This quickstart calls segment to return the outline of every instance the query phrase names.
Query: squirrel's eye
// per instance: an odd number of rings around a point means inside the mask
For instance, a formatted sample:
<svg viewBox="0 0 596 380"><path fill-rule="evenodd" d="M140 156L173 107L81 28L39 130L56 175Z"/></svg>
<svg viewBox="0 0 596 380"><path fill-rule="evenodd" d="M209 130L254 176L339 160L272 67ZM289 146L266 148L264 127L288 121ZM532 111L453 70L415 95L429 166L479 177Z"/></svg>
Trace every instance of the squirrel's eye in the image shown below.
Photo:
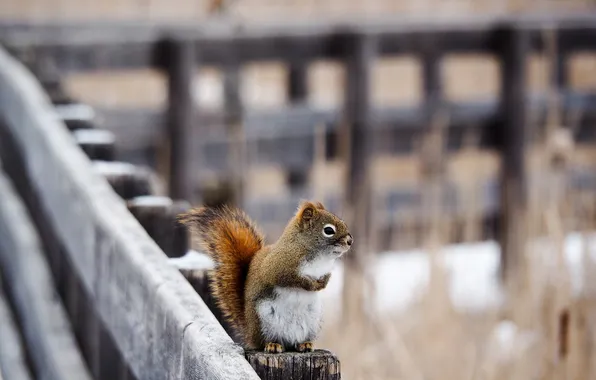
<svg viewBox="0 0 596 380"><path fill-rule="evenodd" d="M324 226L323 230L323 234L325 237L329 237L333 236L336 232L336 227L330 224L328 224Z"/></svg>

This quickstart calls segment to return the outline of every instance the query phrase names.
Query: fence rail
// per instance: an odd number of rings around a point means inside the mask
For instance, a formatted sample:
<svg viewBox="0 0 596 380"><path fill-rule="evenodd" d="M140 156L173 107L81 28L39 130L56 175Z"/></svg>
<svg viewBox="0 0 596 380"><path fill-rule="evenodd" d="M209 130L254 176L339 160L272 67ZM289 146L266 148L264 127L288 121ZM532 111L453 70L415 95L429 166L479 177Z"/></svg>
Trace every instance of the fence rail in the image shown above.
<svg viewBox="0 0 596 380"><path fill-rule="evenodd" d="M40 86L25 69L4 52L0 50L0 114L4 122L0 129L4 165L25 201L48 250L48 257L56 277L68 280L66 284L56 285L66 293L65 299L79 312L72 320L78 323L79 337L85 335L83 347L93 378L116 378L109 374L125 372L129 366L135 377L141 379L187 378L254 379L258 377L237 347L183 276L168 265L166 256L136 221L106 182L99 176L58 119ZM123 359L122 368L115 361L120 355ZM109 334L100 333L103 325Z"/></svg>
<svg viewBox="0 0 596 380"><path fill-rule="evenodd" d="M189 25L159 25L139 23L78 23L53 25L49 24L0 24L0 37L16 56L33 53L51 59L64 74L96 70L166 67L163 41L170 39L186 40L196 46L194 57L196 63L208 65L243 64L251 61L282 60L289 62L305 62L318 59L334 59L343 60L348 53L354 36L362 36L368 39L376 39L378 56L410 54L435 58L451 53L474 52L499 53L503 30L515 29L527 36L529 48L535 51L544 50L543 31L547 28L556 28L558 45L564 47L566 53L592 48L596 30L596 16L589 13L578 14L513 16L479 16L438 20L420 20L394 19L384 22L367 23L317 24L312 23L256 26L218 25L195 26Z"/></svg>
<svg viewBox="0 0 596 380"><path fill-rule="evenodd" d="M44 378L57 380L73 377L83 380L92 380L89 371L77 347L72 329L62 304L55 302L54 283L46 263L40 240L22 202L12 185L0 170L0 262L7 285L7 292L15 306L16 314L23 329L23 336L28 346L34 348L29 351L32 365L32 374L37 378Z"/></svg>

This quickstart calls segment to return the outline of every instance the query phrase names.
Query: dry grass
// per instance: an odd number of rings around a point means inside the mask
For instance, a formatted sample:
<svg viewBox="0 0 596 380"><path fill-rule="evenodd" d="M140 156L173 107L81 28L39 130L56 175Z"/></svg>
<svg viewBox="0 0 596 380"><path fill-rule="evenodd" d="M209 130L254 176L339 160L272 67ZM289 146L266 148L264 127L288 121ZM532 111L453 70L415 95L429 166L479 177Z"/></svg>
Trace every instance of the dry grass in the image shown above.
<svg viewBox="0 0 596 380"><path fill-rule="evenodd" d="M548 124L549 137L532 148L528 162L531 172L547 180L545 185L531 187L529 207L526 217L525 248L519 253L517 269L502 286L506 294L504 304L495 310L486 310L472 314L455 308L448 292L447 273L441 263L441 239L446 236L440 234L441 214L440 206L435 201L429 212L436 215L426 232L431 265L429 286L419 303L398 314L372 315L359 314L359 320L349 325L335 323L327 324L323 343L337 351L342 360L344 373L351 379L438 379L527 380L592 379L596 375L594 367L596 356L594 326L596 309L593 301L595 280L593 254L596 249L593 240L596 219L592 215L588 220L583 213L588 209L594 210L594 195L586 199L570 189L564 178L565 170L583 154L576 154L572 144L562 155L556 138L562 131L555 111ZM564 240L569 232L576 231L580 221L584 222L582 229L586 231L582 256L583 271L579 274L582 285L579 291L572 292L572 276L564 256ZM441 140L435 139L435 146L423 155L425 159L441 151ZM443 173L430 170L434 173L423 183L437 185ZM437 195L429 191L427 196L432 203ZM551 105L556 112L559 105L555 102ZM470 168L472 178L476 173ZM348 282L356 281L345 277ZM470 166L473 161L465 161Z"/></svg>
<svg viewBox="0 0 596 380"><path fill-rule="evenodd" d="M595 264L591 258L596 250L594 238L595 219L583 225L587 232L582 275L583 291L572 295L570 287L571 275L562 257L563 239L578 219L586 219L575 211L594 207L593 193L587 204L573 193L562 191L540 192L540 199L534 199L528 218L530 244L522 255L519 275L510 283L504 285L507 292L506 302L501 309L470 313L455 308L448 293L446 272L438 260L432 268L428 289L419 302L401 313L360 316L349 324L339 322L327 323L321 344L334 350L342 360L342 371L348 379L475 379L489 380L536 379L590 379L596 375L592 363L596 363L594 317ZM542 160L543 168L552 178L549 190L554 190L560 185L558 169L550 167L548 160ZM428 248L428 254L441 258L441 249L435 244ZM574 203L580 203L580 207L570 207Z"/></svg>

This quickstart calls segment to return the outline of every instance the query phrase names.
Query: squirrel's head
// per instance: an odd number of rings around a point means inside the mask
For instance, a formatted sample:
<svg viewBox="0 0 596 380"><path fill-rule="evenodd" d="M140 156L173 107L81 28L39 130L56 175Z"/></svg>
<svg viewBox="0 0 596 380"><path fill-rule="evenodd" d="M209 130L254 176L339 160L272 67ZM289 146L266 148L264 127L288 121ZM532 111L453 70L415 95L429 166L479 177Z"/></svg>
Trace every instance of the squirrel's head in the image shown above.
<svg viewBox="0 0 596 380"><path fill-rule="evenodd" d="M353 238L345 222L337 216L325 209L323 205L319 202L304 201L299 207L294 217L295 225L299 231L299 238L311 247L314 251L334 255L338 257L342 255L348 251L353 242Z"/></svg>

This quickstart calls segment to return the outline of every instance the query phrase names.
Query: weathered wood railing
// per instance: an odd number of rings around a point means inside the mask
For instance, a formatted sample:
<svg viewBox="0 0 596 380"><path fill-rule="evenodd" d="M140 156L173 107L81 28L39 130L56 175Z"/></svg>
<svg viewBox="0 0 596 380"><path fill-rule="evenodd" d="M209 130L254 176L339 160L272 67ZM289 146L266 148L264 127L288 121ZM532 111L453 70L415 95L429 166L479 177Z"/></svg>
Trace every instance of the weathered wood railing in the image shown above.
<svg viewBox="0 0 596 380"><path fill-rule="evenodd" d="M0 50L0 149L5 171L9 174L25 203L40 234L50 266L92 376L97 379L137 378L142 379L187 378L257 379L256 374L244 357L241 349L229 337L198 295L180 273L168 264L167 258L134 218L106 181L97 173L55 113L49 101L36 81L23 67L4 52ZM2 223L11 222L4 217Z"/></svg>
<svg viewBox="0 0 596 380"><path fill-rule="evenodd" d="M77 346L63 305L55 300L55 285L43 254L41 242L21 200L5 175L0 170L0 263L8 297L15 306L15 314L18 319L25 342L32 349L28 351L31 364L32 375L36 378L58 379L77 378L84 380L92 379Z"/></svg>

